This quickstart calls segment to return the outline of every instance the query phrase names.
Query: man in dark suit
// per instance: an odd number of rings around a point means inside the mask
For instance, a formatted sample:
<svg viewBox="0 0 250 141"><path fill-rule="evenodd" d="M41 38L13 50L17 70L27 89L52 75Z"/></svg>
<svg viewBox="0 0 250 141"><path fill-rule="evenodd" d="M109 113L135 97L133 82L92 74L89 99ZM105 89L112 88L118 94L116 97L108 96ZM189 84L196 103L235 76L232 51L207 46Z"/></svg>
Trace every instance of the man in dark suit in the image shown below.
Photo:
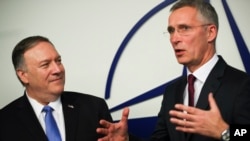
<svg viewBox="0 0 250 141"><path fill-rule="evenodd" d="M46 112L43 112L43 106L48 105L54 109L53 115L57 125L57 132L59 129L59 141L94 141L102 136L96 132L96 128L100 127L99 120L104 118L109 121L113 121L107 105L103 99L91 95L72 92L64 92L65 75L65 71L59 54L52 43L47 38L40 36L31 36L19 42L13 50L12 57L13 64L18 78L25 88L25 92L23 96L12 102L0 110L0 141L55 141L54 139L50 140L46 135L52 131L47 131L45 119Z"/></svg>
<svg viewBox="0 0 250 141"><path fill-rule="evenodd" d="M168 30L170 37L170 41L172 45L178 62L186 67L187 74L180 77L166 87L160 111L158 115L158 120L154 131L151 137L150 141L230 141L229 128L231 124L243 124L250 125L250 77L244 72L236 69L228 65L221 56L217 55L215 45L218 29L218 17L214 8L208 3L201 0L180 0L172 6L168 22ZM127 128L127 121L129 110L125 108L122 117L119 123L113 124L104 120L99 121L106 128L98 128L98 132L107 135L98 141L103 141L122 137L128 139ZM188 83L188 76L191 76L195 81Z"/></svg>

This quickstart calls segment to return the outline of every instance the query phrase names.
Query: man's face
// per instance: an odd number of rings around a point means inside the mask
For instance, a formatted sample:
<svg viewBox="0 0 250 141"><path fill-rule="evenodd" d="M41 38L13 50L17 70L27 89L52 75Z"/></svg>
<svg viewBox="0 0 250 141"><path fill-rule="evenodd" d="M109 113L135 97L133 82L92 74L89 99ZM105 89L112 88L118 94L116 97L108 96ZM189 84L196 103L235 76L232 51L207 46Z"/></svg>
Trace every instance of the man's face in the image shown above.
<svg viewBox="0 0 250 141"><path fill-rule="evenodd" d="M209 45L211 38L209 34L208 29L210 28L211 24L203 22L201 21L203 21L201 17L198 13L197 10L191 7L183 7L172 12L169 18L168 25L169 23L168 30L170 34L170 41L175 52L175 55L179 63L187 66L189 69L194 70L198 68L202 65L213 56L214 52L214 48Z"/></svg>
<svg viewBox="0 0 250 141"><path fill-rule="evenodd" d="M40 102L49 102L55 100L61 93L64 89L65 77L65 71L62 63L61 62L61 57L58 53L54 47L54 46L47 42L40 42L32 48L28 50L24 53L24 57L26 69L22 75L24 82L27 84L26 89L29 95L34 98Z"/></svg>

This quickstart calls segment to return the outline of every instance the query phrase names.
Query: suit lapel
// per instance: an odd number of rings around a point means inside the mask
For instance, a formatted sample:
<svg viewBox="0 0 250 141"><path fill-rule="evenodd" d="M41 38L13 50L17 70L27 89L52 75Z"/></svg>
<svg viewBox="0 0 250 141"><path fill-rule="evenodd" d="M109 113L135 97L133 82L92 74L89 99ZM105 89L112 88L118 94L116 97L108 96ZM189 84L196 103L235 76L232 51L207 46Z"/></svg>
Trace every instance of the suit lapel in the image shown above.
<svg viewBox="0 0 250 141"><path fill-rule="evenodd" d="M77 110L77 106L74 102L73 104L72 101L69 96L68 98L67 95L63 94L62 94L61 98L62 98L63 111L65 124L66 138L67 141L70 141L75 140L75 139L77 132L76 130L78 119L77 113L78 115Z"/></svg>
<svg viewBox="0 0 250 141"><path fill-rule="evenodd" d="M181 76L179 83L180 84L177 84L175 96L175 103L184 103L184 98L183 96L187 81L186 77L185 76ZM186 136L187 135L183 132L176 132L176 129L175 128L171 129L174 130L173 135L174 137L173 138L179 141L184 141Z"/></svg>
<svg viewBox="0 0 250 141"><path fill-rule="evenodd" d="M219 78L223 76L224 72L225 69L227 64L226 63L222 58L222 57L219 56L219 60L216 64L215 66L210 73L201 91L196 107L203 109L208 109L209 105L208 100L208 95L211 91L214 95L215 97L216 93L216 92L219 87L221 83L220 79Z"/></svg>
<svg viewBox="0 0 250 141"><path fill-rule="evenodd" d="M208 96L209 93L212 92L214 96L215 97L217 89L218 89L221 83L220 79L219 78L223 76L224 72L225 69L227 64L226 63L220 55L218 61L212 70L207 78L207 79L202 89L198 100L197 103L196 107L201 109L205 109L205 110L209 109ZM193 134L188 134L187 137L187 141L188 141L192 138Z"/></svg>
<svg viewBox="0 0 250 141"><path fill-rule="evenodd" d="M37 118L33 109L26 96L25 94L21 99L20 103L18 104L18 108L19 108L16 113L17 117L17 119L20 119L21 123L26 131L30 132L29 136L33 136L34 140L41 140L46 141L47 139L47 138L43 129L42 128L40 123Z"/></svg>
<svg viewBox="0 0 250 141"><path fill-rule="evenodd" d="M175 96L175 103L184 103L184 98L183 94L184 96L184 92L187 82L187 80L185 76L181 76L181 78L179 79L181 79L179 84L178 84Z"/></svg>

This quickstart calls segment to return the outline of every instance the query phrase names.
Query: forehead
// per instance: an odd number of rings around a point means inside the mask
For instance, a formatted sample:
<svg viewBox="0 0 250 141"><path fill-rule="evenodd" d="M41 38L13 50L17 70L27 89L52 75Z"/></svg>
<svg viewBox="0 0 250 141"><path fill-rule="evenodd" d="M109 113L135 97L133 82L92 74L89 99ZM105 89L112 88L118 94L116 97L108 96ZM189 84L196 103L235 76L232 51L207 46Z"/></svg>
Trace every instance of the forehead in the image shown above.
<svg viewBox="0 0 250 141"><path fill-rule="evenodd" d="M24 53L24 57L27 59L33 59L38 61L41 60L54 58L59 56L58 52L57 51L53 45L48 42L41 42L37 44L33 47L28 50Z"/></svg>
<svg viewBox="0 0 250 141"><path fill-rule="evenodd" d="M195 8L186 6L187 7L184 7L177 9L170 14L168 21L169 26L174 26L184 24L193 24L202 22L200 21L198 12Z"/></svg>

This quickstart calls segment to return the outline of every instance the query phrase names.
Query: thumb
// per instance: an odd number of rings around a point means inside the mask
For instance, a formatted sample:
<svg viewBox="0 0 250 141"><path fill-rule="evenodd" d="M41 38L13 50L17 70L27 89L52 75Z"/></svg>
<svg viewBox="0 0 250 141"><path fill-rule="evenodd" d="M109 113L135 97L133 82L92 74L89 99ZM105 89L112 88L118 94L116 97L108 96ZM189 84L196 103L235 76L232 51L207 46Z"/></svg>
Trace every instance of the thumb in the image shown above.
<svg viewBox="0 0 250 141"><path fill-rule="evenodd" d="M219 111L218 107L215 100L213 96L213 93L210 92L208 96L208 99L211 112L212 111Z"/></svg>
<svg viewBox="0 0 250 141"><path fill-rule="evenodd" d="M123 109L121 121L123 122L127 122L129 114L129 108L127 107Z"/></svg>

